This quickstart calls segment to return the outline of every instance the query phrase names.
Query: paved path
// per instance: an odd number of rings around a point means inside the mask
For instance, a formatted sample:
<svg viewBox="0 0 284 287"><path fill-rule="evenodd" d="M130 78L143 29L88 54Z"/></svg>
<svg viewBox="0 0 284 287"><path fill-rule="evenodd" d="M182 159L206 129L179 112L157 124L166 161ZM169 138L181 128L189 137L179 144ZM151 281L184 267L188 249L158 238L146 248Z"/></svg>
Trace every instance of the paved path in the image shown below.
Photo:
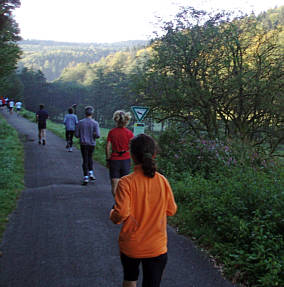
<svg viewBox="0 0 284 287"><path fill-rule="evenodd" d="M36 124L32 123L25 119L2 112L10 124L18 130L20 137L24 144L25 154L25 189L21 195L15 212L11 215L10 220L0 247L3 253L0 259L0 287L116 287L121 286L122 276L117 240L120 227L111 223L108 218L110 208L113 203L107 169L95 163L96 182L85 186L79 185L82 177L80 152L76 148L72 154L65 151L65 141L47 131L47 146L38 145L37 141ZM212 267L206 256L196 249L190 240L176 233L173 229L169 227L169 261L160 287L232 287L232 284L224 280L217 270Z"/></svg>

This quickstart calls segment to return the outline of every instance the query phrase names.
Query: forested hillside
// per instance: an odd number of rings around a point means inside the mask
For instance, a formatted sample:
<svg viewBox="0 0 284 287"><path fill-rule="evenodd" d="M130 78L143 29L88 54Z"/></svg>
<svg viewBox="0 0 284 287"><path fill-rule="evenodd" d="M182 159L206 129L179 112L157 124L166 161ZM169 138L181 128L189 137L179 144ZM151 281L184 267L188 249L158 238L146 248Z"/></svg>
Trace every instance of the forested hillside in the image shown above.
<svg viewBox="0 0 284 287"><path fill-rule="evenodd" d="M64 68L72 67L80 63L93 63L99 61L100 59L118 51L128 51L134 48L147 45L147 41L140 40L120 42L108 44L108 43L103 44L95 43L78 43L58 42L50 41L28 40L18 42L23 52L19 65L20 70L24 67L37 71L38 70L42 71L48 81L52 81L58 78L62 72Z"/></svg>
<svg viewBox="0 0 284 287"><path fill-rule="evenodd" d="M227 20L225 15L212 16L206 25L193 24L195 20L185 15L186 22L176 27L175 21L162 27L166 36L154 40L148 47L141 45L146 43L142 41L111 44L86 44L56 43L48 41L24 41L21 46L25 50L22 62L26 61L30 64L15 78L15 82L7 92L8 97L18 93L28 108L34 110L43 100L49 108L51 117L57 117L64 112L69 105L75 103L79 105L91 104L96 107L96 117L104 127L113 111L122 107L126 109L135 104L147 104L151 109L153 117L162 122L169 119L188 125L197 135L206 131L213 137L224 133L222 126L226 127L226 133L240 133L243 138L255 138L262 126L258 127L250 117L253 113L256 120L266 116L263 107L260 114L254 104L274 108L268 111L272 118L276 108L280 111L281 107L272 102L279 97L270 95L281 88L281 57L283 49L283 7L269 11L257 17L253 15L236 18L234 21ZM56 81L49 83L47 73L56 75ZM200 12L199 19L207 17ZM46 72L41 72L45 66ZM254 100L249 103L249 97ZM273 121L280 121L274 117ZM216 120L222 118L221 122Z"/></svg>

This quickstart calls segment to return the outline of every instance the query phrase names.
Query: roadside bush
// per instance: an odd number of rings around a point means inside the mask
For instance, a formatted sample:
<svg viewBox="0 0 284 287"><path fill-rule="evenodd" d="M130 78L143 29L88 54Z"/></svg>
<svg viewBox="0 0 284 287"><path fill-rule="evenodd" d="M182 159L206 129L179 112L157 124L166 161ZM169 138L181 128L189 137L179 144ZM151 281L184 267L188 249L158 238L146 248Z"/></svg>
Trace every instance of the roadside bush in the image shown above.
<svg viewBox="0 0 284 287"><path fill-rule="evenodd" d="M231 167L231 177L218 172L211 175L211 180L199 175L183 174L183 180L170 179L179 208L178 214L173 218L172 223L177 226L179 232L189 235L210 252L220 263L224 264L224 273L234 281L244 283L248 286L261 286L265 287L284 286L283 269L284 247L284 183L280 173L275 171L273 175L262 172L249 167Z"/></svg>
<svg viewBox="0 0 284 287"><path fill-rule="evenodd" d="M227 139L222 141L218 139L213 140L204 138L199 139L189 134L182 133L177 129L169 129L160 136L159 141L160 152L157 158L161 172L174 178L178 178L185 172L193 174L193 175L198 174L208 179L217 172L230 174L231 167L237 167L235 166L245 167L249 166L259 170L270 171L272 169L277 167L277 161L272 159L269 155L266 154L265 150L260 147L255 148L248 145L245 145L236 140Z"/></svg>

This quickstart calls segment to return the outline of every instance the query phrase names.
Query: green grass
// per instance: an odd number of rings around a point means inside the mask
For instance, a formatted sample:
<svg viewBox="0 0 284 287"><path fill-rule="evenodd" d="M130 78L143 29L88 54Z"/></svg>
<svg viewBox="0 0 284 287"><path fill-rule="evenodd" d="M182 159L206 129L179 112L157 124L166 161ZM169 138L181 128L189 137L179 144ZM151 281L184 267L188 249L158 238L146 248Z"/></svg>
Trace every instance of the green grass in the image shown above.
<svg viewBox="0 0 284 287"><path fill-rule="evenodd" d="M20 193L20 191L24 189L24 156L22 144L21 144L16 131L0 116L0 159L1 157L0 166L1 173L0 182L0 239L1 241L8 219L10 213L15 209L17 200Z"/></svg>

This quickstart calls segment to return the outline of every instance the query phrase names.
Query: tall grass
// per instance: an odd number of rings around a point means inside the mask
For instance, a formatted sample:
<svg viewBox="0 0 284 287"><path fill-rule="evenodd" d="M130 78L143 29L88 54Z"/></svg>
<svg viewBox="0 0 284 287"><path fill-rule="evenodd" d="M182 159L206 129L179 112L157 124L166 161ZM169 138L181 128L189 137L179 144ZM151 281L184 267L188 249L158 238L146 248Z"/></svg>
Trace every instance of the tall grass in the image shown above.
<svg viewBox="0 0 284 287"><path fill-rule="evenodd" d="M24 156L22 144L21 144L16 131L6 122L2 116L0 116L0 168L1 172L0 181L0 240L1 240L7 223L9 214L14 210L16 206L16 202L21 190L25 189L24 188Z"/></svg>

